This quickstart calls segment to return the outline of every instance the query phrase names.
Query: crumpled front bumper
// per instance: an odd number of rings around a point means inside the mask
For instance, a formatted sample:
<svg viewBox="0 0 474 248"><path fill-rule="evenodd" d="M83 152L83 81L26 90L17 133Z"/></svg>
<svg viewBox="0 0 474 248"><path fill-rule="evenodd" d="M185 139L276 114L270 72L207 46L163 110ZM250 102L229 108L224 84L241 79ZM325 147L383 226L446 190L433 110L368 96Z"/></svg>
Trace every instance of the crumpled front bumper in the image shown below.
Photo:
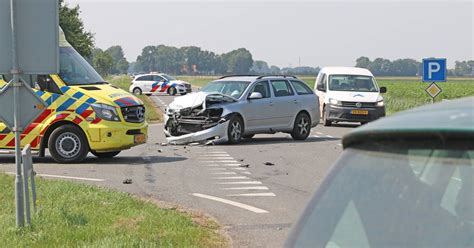
<svg viewBox="0 0 474 248"><path fill-rule="evenodd" d="M164 127L164 132L167 138L167 143L175 145L182 145L196 142L200 142L208 140L212 140L217 143L221 142L225 142L228 140L227 135L228 125L229 121L225 121L225 122L218 124L214 127L193 133L183 135L179 136L172 136ZM170 117L165 114L164 117L164 123L166 124Z"/></svg>

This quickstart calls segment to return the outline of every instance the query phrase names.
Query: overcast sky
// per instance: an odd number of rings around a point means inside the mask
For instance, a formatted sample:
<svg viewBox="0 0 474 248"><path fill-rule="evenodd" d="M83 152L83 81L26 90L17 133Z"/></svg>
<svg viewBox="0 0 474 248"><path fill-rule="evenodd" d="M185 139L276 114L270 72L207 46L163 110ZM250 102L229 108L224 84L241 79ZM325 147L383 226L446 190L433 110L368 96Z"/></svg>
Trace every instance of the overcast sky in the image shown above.
<svg viewBox="0 0 474 248"><path fill-rule="evenodd" d="M80 4L86 29L95 33L96 46L105 49L113 45L122 45L128 61L135 61L144 46L164 44L171 46L196 46L218 53L223 53L237 48L244 47L250 50L256 60L263 60L281 67L298 66L301 58L301 65L316 66L328 66L332 65L353 66L358 57L367 56L373 60L377 57L392 59L403 58L446 57L450 66L457 60L466 60L473 59L474 34L473 33L474 0L460 1L356 1L252 1L212 1L112 0L65 0L71 5Z"/></svg>

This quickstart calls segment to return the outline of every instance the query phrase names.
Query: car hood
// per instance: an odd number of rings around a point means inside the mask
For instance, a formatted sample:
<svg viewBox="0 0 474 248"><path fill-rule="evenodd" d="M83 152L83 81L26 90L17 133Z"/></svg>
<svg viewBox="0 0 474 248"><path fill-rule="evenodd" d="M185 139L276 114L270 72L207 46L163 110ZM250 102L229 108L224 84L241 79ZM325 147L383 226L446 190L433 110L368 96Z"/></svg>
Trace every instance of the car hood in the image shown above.
<svg viewBox="0 0 474 248"><path fill-rule="evenodd" d="M117 105L121 107L130 106L143 105L142 101L133 95L121 89L116 87L109 84L103 84L99 85L93 85L71 86L69 87L71 92L68 91L64 92L70 95L74 95L74 92L79 92L83 93L92 98L95 98L96 102L103 103L111 105Z"/></svg>
<svg viewBox="0 0 474 248"><path fill-rule="evenodd" d="M228 102L235 102L238 100L234 98L220 93L197 92L195 93L191 93L184 96L176 97L173 102L169 104L169 108L175 110L179 110L185 108L193 108L201 105L206 102L206 101L212 99L214 103L215 102L219 102L223 103Z"/></svg>
<svg viewBox="0 0 474 248"><path fill-rule="evenodd" d="M332 98L340 101L355 102L378 102L376 101L381 99L379 99L380 93L378 92L358 92L338 91L332 91L328 94L327 98Z"/></svg>

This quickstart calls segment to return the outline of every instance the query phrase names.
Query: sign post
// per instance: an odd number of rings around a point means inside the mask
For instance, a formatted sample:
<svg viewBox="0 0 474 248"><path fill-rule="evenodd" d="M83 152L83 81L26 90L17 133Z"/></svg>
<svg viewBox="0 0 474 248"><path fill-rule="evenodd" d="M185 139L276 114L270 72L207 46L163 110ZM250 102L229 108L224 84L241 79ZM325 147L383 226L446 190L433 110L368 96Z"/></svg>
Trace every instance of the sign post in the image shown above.
<svg viewBox="0 0 474 248"><path fill-rule="evenodd" d="M15 180L16 224L20 227L24 226L24 198L30 196L24 195L21 162L21 133L44 109L45 104L21 78L23 74L57 74L59 70L58 0L0 0L0 32L2 36L0 44L0 74L12 74L12 79L5 88L0 91L0 105L5 106L13 106L13 110L6 108L0 112L0 120L6 124L15 134L15 152L16 174Z"/></svg>
<svg viewBox="0 0 474 248"><path fill-rule="evenodd" d="M424 90L432 97L432 103L434 103L434 99L443 91L435 82L446 82L447 72L446 59L442 58L443 59L435 58L429 58L427 59L423 59L423 82L428 82L432 83Z"/></svg>

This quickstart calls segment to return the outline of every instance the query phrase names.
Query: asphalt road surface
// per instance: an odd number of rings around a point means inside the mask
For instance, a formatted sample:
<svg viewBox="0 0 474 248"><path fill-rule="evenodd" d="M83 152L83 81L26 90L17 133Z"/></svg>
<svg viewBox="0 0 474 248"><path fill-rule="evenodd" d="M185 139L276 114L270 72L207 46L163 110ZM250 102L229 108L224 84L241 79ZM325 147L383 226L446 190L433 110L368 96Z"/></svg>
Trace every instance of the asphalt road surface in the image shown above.
<svg viewBox="0 0 474 248"><path fill-rule="evenodd" d="M144 197L172 203L187 208L202 211L216 218L227 231L232 239L234 247L282 247L291 226L296 220L312 194L317 188L332 165L342 151L340 140L343 135L358 125L344 125L332 127L319 126L313 129L310 138L305 141L294 141L288 134L256 135L254 139L235 145L193 146L161 146L165 140L162 130L163 124L150 125L149 143L123 152L114 159L97 159L91 155L83 164L55 164L50 157L34 159L36 172L46 178L70 180L98 185L132 193ZM14 156L0 155L0 170L9 173L14 172ZM164 95L151 97L163 109L172 101L173 97ZM123 184L123 179L132 179L132 184Z"/></svg>

